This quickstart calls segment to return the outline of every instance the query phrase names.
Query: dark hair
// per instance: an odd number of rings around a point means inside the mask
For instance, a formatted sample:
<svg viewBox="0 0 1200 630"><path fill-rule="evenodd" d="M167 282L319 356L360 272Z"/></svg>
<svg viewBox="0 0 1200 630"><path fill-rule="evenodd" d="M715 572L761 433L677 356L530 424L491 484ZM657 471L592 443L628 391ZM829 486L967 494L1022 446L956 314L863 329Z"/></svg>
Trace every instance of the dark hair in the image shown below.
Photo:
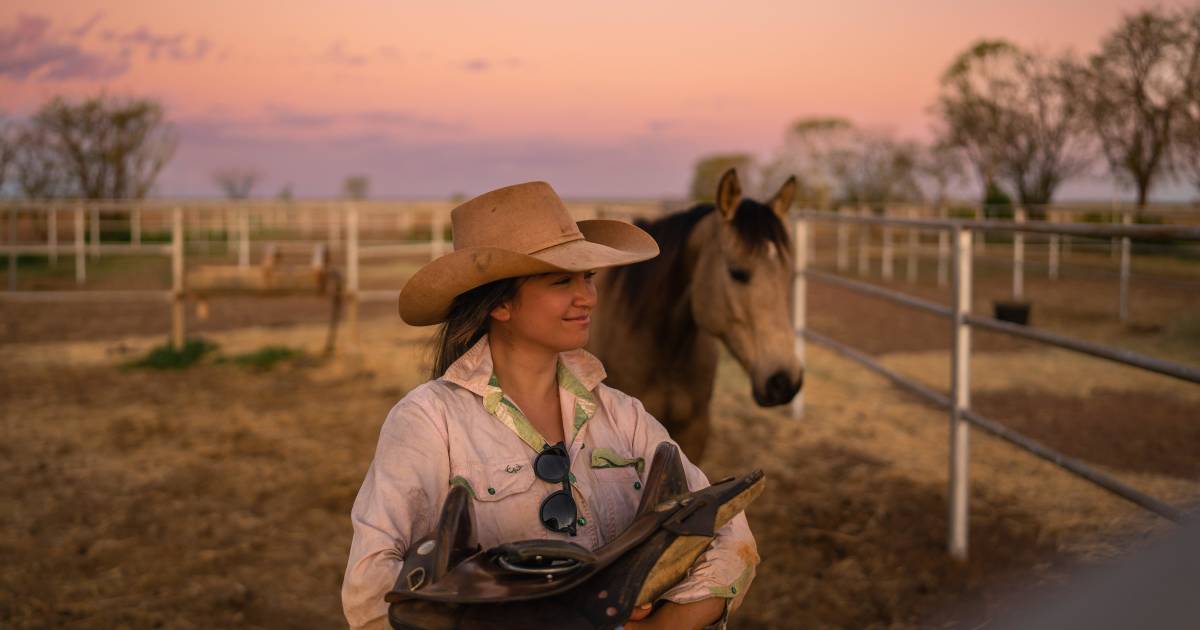
<svg viewBox="0 0 1200 630"><path fill-rule="evenodd" d="M504 302L515 298L523 277L502 279L485 284L457 295L450 305L446 319L439 327L433 341L433 362L431 378L435 379L444 375L447 369L488 332L490 324L490 312Z"/></svg>

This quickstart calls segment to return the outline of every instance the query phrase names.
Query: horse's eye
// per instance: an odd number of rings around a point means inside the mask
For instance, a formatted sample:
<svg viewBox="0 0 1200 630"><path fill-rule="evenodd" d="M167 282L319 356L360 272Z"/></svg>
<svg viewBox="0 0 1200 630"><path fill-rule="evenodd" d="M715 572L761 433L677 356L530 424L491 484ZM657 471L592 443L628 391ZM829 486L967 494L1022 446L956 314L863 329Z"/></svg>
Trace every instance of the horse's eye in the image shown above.
<svg viewBox="0 0 1200 630"><path fill-rule="evenodd" d="M730 277L735 281L742 284L747 284L750 280L750 272L744 269L734 267L730 267L729 270Z"/></svg>

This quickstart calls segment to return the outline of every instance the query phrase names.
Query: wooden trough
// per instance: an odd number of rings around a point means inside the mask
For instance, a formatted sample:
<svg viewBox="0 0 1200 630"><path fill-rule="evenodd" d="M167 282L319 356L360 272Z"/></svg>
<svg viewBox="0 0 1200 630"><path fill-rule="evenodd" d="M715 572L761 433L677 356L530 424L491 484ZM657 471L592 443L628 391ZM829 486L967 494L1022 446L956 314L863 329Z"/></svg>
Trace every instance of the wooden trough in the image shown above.
<svg viewBox="0 0 1200 630"><path fill-rule="evenodd" d="M186 293L195 300L197 319L206 320L209 313L208 298L229 295L329 295L331 303L330 318L324 351L327 355L333 352L340 315L342 298L342 276L331 264L331 256L326 244L297 244L267 243L264 249L262 261L256 266L221 264L197 265L187 270L185 279Z"/></svg>

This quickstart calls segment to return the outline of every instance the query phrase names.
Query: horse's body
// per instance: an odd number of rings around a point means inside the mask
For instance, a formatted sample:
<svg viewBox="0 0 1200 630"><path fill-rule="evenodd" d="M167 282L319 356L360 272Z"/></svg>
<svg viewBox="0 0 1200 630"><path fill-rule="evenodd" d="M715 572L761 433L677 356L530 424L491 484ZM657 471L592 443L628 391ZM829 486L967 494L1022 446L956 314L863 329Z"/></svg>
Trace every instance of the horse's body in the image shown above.
<svg viewBox="0 0 1200 630"><path fill-rule="evenodd" d="M609 384L641 400L649 412L661 421L689 457L697 461L703 456L710 428L709 405L712 397L720 340L750 375L754 399L762 407L788 403L802 386L803 367L795 356L790 309L792 257L790 239L783 221L795 191L795 180L789 180L768 204L742 199L736 174L731 170L721 178L715 205L701 205L650 223L638 223L657 240L663 253L653 260L609 271L601 277L600 299L588 348L607 366Z"/></svg>

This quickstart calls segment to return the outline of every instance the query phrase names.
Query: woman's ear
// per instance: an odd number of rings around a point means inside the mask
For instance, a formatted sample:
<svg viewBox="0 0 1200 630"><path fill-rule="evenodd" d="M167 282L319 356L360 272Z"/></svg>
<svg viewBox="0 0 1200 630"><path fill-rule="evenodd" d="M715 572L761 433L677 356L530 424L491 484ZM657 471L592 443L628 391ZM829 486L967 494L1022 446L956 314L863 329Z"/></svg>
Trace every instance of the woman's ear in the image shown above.
<svg viewBox="0 0 1200 630"><path fill-rule="evenodd" d="M506 301L493 309L489 314L491 318L501 322L506 322L510 320L511 316L511 302Z"/></svg>

